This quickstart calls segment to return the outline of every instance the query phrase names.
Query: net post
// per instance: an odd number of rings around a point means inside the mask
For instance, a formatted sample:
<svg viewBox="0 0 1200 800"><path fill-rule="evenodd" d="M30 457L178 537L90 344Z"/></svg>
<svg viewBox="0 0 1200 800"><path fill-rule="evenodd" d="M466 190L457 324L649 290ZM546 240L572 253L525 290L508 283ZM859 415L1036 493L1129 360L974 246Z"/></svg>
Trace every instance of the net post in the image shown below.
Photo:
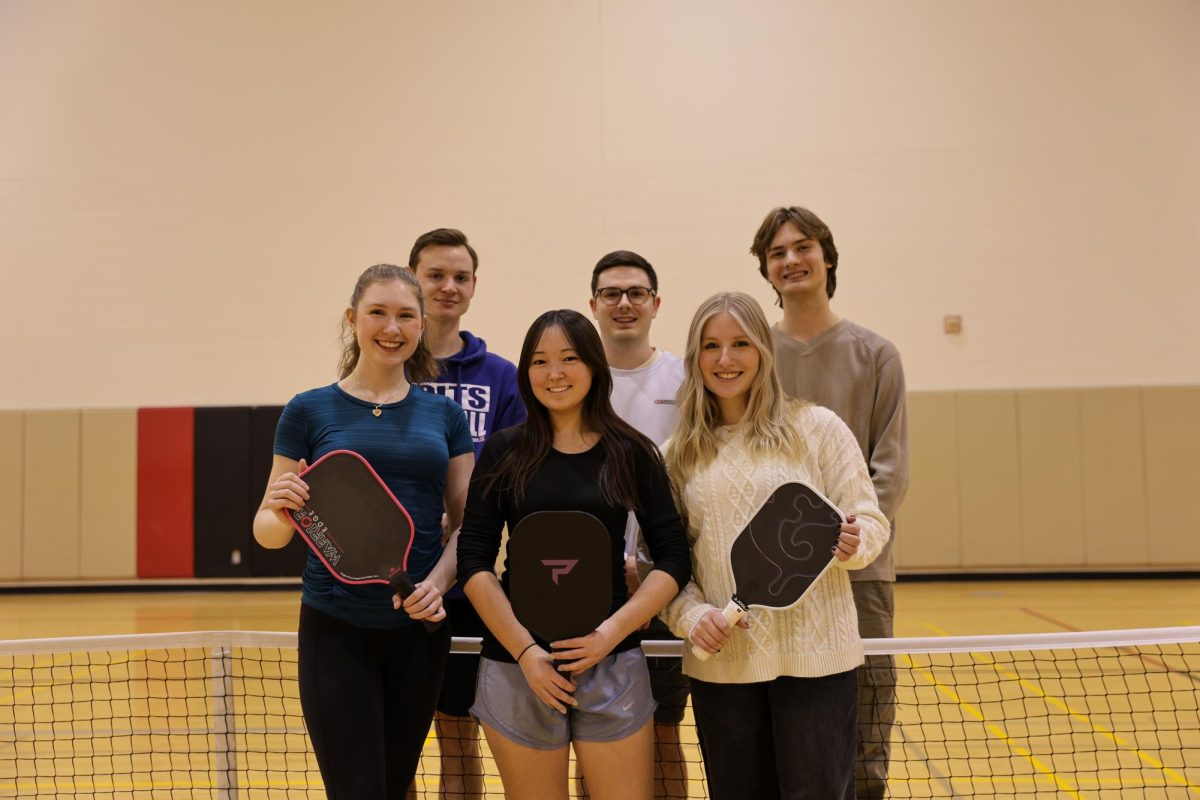
<svg viewBox="0 0 1200 800"><path fill-rule="evenodd" d="M209 657L210 665L210 695L212 699L212 718L210 728L212 733L214 748L213 766L215 773L216 796L222 800L235 800L238 796L237 773L236 726L233 691L232 648L226 645L218 645L211 648Z"/></svg>

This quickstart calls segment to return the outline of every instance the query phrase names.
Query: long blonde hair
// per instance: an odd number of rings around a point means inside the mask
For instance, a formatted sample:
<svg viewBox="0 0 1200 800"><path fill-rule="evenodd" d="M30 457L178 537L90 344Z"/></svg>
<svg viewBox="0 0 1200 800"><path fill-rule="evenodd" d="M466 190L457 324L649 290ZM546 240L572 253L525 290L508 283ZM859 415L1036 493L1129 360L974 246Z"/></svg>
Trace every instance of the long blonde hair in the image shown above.
<svg viewBox="0 0 1200 800"><path fill-rule="evenodd" d="M690 325L685 354L685 378L678 391L679 423L664 459L678 497L694 474L712 461L717 455L716 432L721 420L716 399L705 387L699 366L700 344L705 324L719 313L728 312L740 326L759 353L759 369L751 384L746 413L740 423L751 456L781 453L799 459L805 452L805 439L793 422L797 408L805 403L786 397L775 371L771 332L762 308L754 298L742 292L724 292L710 297L697 310Z"/></svg>

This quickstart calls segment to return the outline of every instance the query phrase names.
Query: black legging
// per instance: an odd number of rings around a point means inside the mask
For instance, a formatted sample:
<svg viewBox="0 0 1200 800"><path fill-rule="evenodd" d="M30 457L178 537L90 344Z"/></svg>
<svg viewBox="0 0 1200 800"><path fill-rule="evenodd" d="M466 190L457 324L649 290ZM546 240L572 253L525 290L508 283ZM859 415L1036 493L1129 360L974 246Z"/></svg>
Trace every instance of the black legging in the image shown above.
<svg viewBox="0 0 1200 800"><path fill-rule="evenodd" d="M431 722L449 652L450 640L449 626L444 625L431 636L420 623L393 630L368 629L349 624L302 604L299 625L299 689L304 718L329 799L334 800L359 800L363 798L403 799L412 782Z"/></svg>

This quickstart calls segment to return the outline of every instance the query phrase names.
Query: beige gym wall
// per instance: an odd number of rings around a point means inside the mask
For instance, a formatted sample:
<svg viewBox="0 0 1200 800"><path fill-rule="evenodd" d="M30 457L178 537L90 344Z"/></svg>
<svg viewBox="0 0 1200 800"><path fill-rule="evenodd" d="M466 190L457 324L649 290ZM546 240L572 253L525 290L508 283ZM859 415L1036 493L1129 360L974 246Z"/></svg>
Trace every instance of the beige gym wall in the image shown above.
<svg viewBox="0 0 1200 800"><path fill-rule="evenodd" d="M482 253L479 294L466 323L511 356L531 318L548 307L585 305L590 266L607 249L636 248L660 268L664 303L655 337L678 353L691 310L713 291L739 287L771 301L746 248L762 214L775 203L808 203L832 224L843 256L835 309L892 337L904 354L910 388L923 391L1200 384L1200 286L1200 5L1192 0L816 2L350 2L182 2L0 0L0 399L0 409L35 409L275 403L332 377L337 317L358 271L377 260L404 261L414 235L441 224L463 227ZM944 313L963 314L965 333L947 337L939 324Z"/></svg>

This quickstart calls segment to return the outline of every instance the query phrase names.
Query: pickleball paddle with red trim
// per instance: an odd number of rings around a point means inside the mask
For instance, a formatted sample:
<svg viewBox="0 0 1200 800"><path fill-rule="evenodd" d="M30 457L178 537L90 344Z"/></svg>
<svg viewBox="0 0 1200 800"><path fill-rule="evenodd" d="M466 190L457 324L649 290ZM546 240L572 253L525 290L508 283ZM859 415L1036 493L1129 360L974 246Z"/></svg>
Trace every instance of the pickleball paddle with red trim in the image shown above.
<svg viewBox="0 0 1200 800"><path fill-rule="evenodd" d="M610 615L612 608L612 545L608 531L596 516L581 511L542 511L530 514L520 521L510 536L508 544L508 559L510 602L517 620L536 636L547 643L585 635L593 631Z"/></svg>
<svg viewBox="0 0 1200 800"><path fill-rule="evenodd" d="M410 515L366 460L355 451L339 450L324 455L299 475L309 486L309 500L301 510L287 509L288 519L313 552L337 580L347 584L384 584L406 599L415 588L405 569L415 530ZM426 630L436 631L441 623L423 620Z"/></svg>
<svg viewBox="0 0 1200 800"><path fill-rule="evenodd" d="M722 612L732 626L754 606L769 609L785 609L798 603L835 560L832 551L837 543L845 515L817 489L800 482L788 482L774 490L730 547L730 561L734 576L735 593ZM712 654L693 644L692 653L701 660L707 660Z"/></svg>

